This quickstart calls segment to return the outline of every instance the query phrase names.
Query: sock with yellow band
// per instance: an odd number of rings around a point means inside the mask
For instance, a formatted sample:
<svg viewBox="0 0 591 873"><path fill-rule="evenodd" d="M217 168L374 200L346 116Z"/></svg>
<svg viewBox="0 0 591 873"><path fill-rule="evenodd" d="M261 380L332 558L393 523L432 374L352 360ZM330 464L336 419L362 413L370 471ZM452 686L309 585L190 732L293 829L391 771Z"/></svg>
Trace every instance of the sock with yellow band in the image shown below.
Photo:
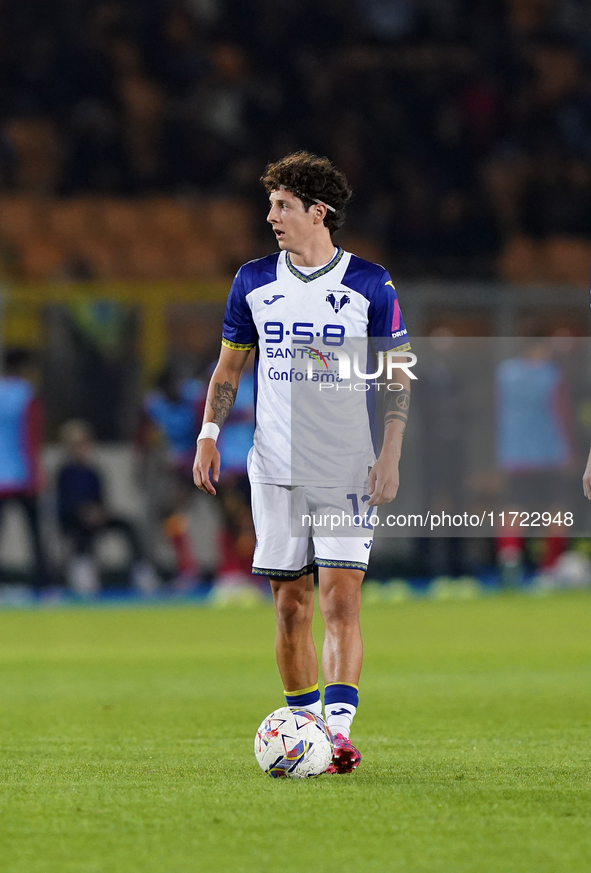
<svg viewBox="0 0 591 873"><path fill-rule="evenodd" d="M309 710L316 715L322 717L322 706L318 683L313 686L295 691L284 691L287 706Z"/></svg>
<svg viewBox="0 0 591 873"><path fill-rule="evenodd" d="M331 683L326 686L324 694L325 712L325 720L332 734L340 733L348 739L350 734L352 722L356 712L359 697L357 686L345 683Z"/></svg>

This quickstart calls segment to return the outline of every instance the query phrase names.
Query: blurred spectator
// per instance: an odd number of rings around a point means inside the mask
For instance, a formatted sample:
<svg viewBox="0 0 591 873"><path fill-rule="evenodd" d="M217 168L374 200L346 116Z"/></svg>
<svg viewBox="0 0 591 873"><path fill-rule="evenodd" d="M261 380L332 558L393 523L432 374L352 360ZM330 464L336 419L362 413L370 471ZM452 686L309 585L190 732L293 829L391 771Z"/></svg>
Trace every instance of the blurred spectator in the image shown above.
<svg viewBox="0 0 591 873"><path fill-rule="evenodd" d="M42 406L32 380L33 355L25 349L16 348L7 351L4 357L4 374L0 379L0 523L7 503L16 503L21 508L30 532L34 562L33 582L36 590L41 591L49 586L51 581L40 523L38 498L43 485L43 475L41 467L42 427Z"/></svg>
<svg viewBox="0 0 591 873"><path fill-rule="evenodd" d="M559 367L552 359L552 352L549 340L544 338L527 340L522 355L502 361L497 368L496 381L497 421L497 455L499 466L507 475L509 484L508 499L517 508L526 511L558 510L565 495L565 473L573 457L571 436L573 427L572 413L566 385Z"/></svg>
<svg viewBox="0 0 591 873"><path fill-rule="evenodd" d="M192 477L192 467L199 422L205 400L203 384L197 379L185 378L175 372L173 368L167 368L160 374L155 388L146 395L144 406L144 411L148 422L155 427L165 442L167 457L171 465L183 475Z"/></svg>
<svg viewBox="0 0 591 873"><path fill-rule="evenodd" d="M245 366L234 405L220 433L218 442L221 458L220 478L217 486L223 513L223 527L219 534L221 560L216 573L217 584L233 589L245 585L260 585L260 580L253 576L251 572L255 543L255 535L250 506L250 485L247 473L248 456L253 444L254 432L254 376L253 369L254 355L251 355Z"/></svg>
<svg viewBox="0 0 591 873"><path fill-rule="evenodd" d="M418 17L418 4L413 0L359 0L358 5L359 12L369 32L375 39L386 42L396 42L411 34L416 24Z"/></svg>
<svg viewBox="0 0 591 873"><path fill-rule="evenodd" d="M193 484L192 469L198 431L201 423L205 396L204 386L196 379L184 378L168 367L161 374L154 389L147 394L144 404L144 416L140 436L140 446L146 451L156 447L161 448L159 469L155 472L158 480L157 509L158 516L163 520L163 529L174 551L176 564L176 578L173 583L178 589L191 588L198 580L199 564L192 540L187 510L190 503L200 498Z"/></svg>
<svg viewBox="0 0 591 873"><path fill-rule="evenodd" d="M127 542L131 560L130 579L132 586L141 594L155 594L159 583L153 568L146 559L139 534L131 522L111 513L107 503L102 475L92 459L93 447L90 428L84 421L72 420L61 426L61 437L65 451L64 462L58 471L56 483L59 521L63 533L71 542L74 554L68 562L66 576L69 588L78 595L89 596L99 593L100 585L99 571L94 554L96 542L101 534L111 531L121 534Z"/></svg>
<svg viewBox="0 0 591 873"><path fill-rule="evenodd" d="M572 438L572 414L567 386L559 366L552 359L552 346L547 338L532 338L524 341L522 355L504 360L498 365L496 375L497 461L507 480L502 510L519 512L529 519L529 513L550 513L552 518L568 507L563 504L569 491L568 469L573 457ZM497 553L504 585L518 585L524 563L525 540L512 531L507 517L507 526L497 541ZM540 565L543 571L550 569L567 546L568 540L562 536L545 537L541 544ZM558 523L545 529L561 534L564 530Z"/></svg>
<svg viewBox="0 0 591 873"><path fill-rule="evenodd" d="M551 236L574 237L591 237L591 167L583 162L575 161L557 162L554 154L546 154L532 161L520 204L521 208L521 225L530 236L543 239Z"/></svg>

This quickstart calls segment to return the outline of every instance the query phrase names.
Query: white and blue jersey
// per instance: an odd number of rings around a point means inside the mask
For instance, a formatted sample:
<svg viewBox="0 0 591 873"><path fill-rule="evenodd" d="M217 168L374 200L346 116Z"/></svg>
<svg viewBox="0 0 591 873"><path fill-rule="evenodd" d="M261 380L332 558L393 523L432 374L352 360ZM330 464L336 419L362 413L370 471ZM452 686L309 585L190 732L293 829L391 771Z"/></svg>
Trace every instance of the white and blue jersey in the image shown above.
<svg viewBox="0 0 591 873"><path fill-rule="evenodd" d="M228 298L223 327L223 346L238 350L258 349L255 370L255 404L256 426L249 470L251 482L287 485L292 484L291 463L291 385L294 351L300 346L327 357L348 338L370 337L373 351L406 350L410 347L393 282L385 269L338 248L333 258L328 264L314 272L302 272L292 264L288 253L282 252L245 264L237 273Z"/></svg>

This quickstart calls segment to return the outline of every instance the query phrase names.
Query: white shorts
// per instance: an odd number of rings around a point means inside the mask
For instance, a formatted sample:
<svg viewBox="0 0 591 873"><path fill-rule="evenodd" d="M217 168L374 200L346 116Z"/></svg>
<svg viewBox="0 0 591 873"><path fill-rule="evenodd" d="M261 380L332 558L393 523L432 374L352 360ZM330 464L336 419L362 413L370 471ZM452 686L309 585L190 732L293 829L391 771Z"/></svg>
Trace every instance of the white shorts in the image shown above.
<svg viewBox="0 0 591 873"><path fill-rule="evenodd" d="M366 570L373 540L373 530L367 516L371 514L366 508L367 496L360 487L354 494L346 487L293 486L252 483L252 512L257 540L253 561L253 574L279 578L296 578L312 571L314 566ZM293 535L295 530L302 531L302 535Z"/></svg>

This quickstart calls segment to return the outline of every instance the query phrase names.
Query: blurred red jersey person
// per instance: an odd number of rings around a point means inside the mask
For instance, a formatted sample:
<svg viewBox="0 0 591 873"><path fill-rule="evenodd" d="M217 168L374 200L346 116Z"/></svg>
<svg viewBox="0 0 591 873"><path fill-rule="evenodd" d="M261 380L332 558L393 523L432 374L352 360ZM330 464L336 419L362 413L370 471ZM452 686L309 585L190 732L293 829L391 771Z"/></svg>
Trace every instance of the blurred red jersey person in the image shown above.
<svg viewBox="0 0 591 873"><path fill-rule="evenodd" d="M11 502L19 505L27 522L30 533L34 563L33 582L35 589L39 591L48 586L50 581L45 551L42 540L38 502L38 496L43 484L41 461L42 431L42 405L31 377L34 360L32 353L25 349L17 348L6 351L4 359L4 373L0 379L0 523L7 504Z"/></svg>

